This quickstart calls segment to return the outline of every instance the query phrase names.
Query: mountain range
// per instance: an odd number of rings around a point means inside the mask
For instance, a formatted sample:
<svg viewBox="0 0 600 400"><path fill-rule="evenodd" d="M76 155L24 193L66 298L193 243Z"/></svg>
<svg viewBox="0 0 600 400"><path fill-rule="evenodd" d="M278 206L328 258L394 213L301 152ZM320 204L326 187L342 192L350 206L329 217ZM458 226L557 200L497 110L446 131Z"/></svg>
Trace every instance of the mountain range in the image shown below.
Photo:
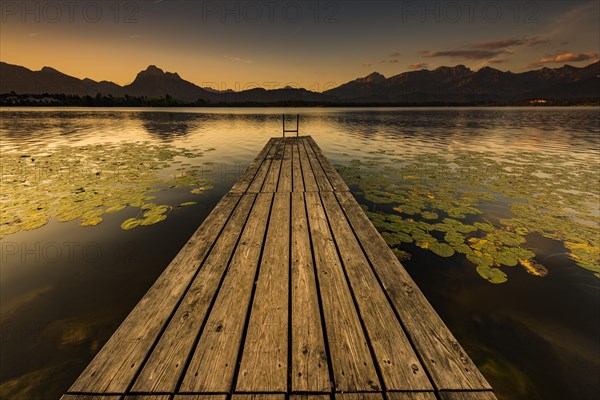
<svg viewBox="0 0 600 400"><path fill-rule="evenodd" d="M0 94L34 95L53 94L88 96L138 97L152 99L168 98L182 104L200 102L204 104L274 104L289 103L332 104L516 104L537 99L553 101L578 100L584 99L598 101L600 97L600 61L581 68L568 65L558 68L543 68L520 73L506 72L487 67L474 71L462 65L406 72L388 78L376 72L320 93L300 88L265 89L259 88L240 91L219 91L201 87L180 77L177 73L166 72L153 65L138 73L132 83L122 86L112 82L75 78L47 66L37 72L21 66L0 62Z"/></svg>

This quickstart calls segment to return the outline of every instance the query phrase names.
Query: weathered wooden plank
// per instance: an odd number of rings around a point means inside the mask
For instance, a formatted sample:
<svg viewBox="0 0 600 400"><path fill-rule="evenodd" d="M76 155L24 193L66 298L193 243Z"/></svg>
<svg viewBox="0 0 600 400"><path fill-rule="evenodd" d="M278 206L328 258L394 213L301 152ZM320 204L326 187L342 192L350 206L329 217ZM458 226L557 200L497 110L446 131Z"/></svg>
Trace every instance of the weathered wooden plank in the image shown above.
<svg viewBox="0 0 600 400"><path fill-rule="evenodd" d="M458 391L454 392L450 391L443 391L439 393L441 400L497 400L496 396L490 391L466 391L462 392Z"/></svg>
<svg viewBox="0 0 600 400"><path fill-rule="evenodd" d="M386 394L387 400L437 400L437 398L433 392L387 392Z"/></svg>
<svg viewBox="0 0 600 400"><path fill-rule="evenodd" d="M188 394L186 395L178 394L174 396L173 400L226 400L228 395L224 394Z"/></svg>
<svg viewBox="0 0 600 400"><path fill-rule="evenodd" d="M287 193L292 191L293 187L293 183L292 158L292 144L295 139L285 139L285 145L280 175L277 187L277 192Z"/></svg>
<svg viewBox="0 0 600 400"><path fill-rule="evenodd" d="M287 388L288 344L288 317L290 228L290 193L275 193L262 257L260 270L253 303L236 386L236 390L242 392L285 392Z"/></svg>
<svg viewBox="0 0 600 400"><path fill-rule="evenodd" d="M335 382L335 390L344 392L361 391L378 391L381 387L359 319L336 250L318 192L305 192L305 198L311 237L317 270L328 341Z"/></svg>
<svg viewBox="0 0 600 400"><path fill-rule="evenodd" d="M64 394L59 400L121 400L123 395L108 395L88 394Z"/></svg>
<svg viewBox="0 0 600 400"><path fill-rule="evenodd" d="M383 395L380 391L376 393L335 393L335 400L384 400Z"/></svg>
<svg viewBox="0 0 600 400"><path fill-rule="evenodd" d="M226 275L180 388L180 393L191 392L227 392L231 390L234 371L240 349L242 334L246 320L257 268L264 238L273 195L268 193L260 193L258 195L230 264Z"/></svg>
<svg viewBox="0 0 600 400"><path fill-rule="evenodd" d="M343 179L328 159L324 155L322 151L312 137L310 136L305 138L312 148L316 156L327 176L334 190L339 191L348 191L349 189L347 185Z"/></svg>
<svg viewBox="0 0 600 400"><path fill-rule="evenodd" d="M244 194L189 289L169 324L140 373L133 387L133 392L174 392L200 329L226 269L233 250L252 207L256 194Z"/></svg>
<svg viewBox="0 0 600 400"><path fill-rule="evenodd" d="M302 169L298 147L298 140L296 139L291 141L292 151L292 165L293 173L292 171L293 183L293 192L300 192L304 191L304 183L302 173Z"/></svg>
<svg viewBox="0 0 600 400"><path fill-rule="evenodd" d="M167 394L156 395L140 394L129 394L131 395L127 395L122 399L125 400L171 400L171 396Z"/></svg>
<svg viewBox="0 0 600 400"><path fill-rule="evenodd" d="M156 339L168 321L178 301L180 300L203 260L218 236L240 198L239 194L227 193L157 280L69 390L81 393L124 393L131 382Z"/></svg>
<svg viewBox="0 0 600 400"><path fill-rule="evenodd" d="M297 144L303 177L304 187L305 185L305 191L310 192L319 190L312 167L310 163L306 149L301 137L297 139Z"/></svg>
<svg viewBox="0 0 600 400"><path fill-rule="evenodd" d="M326 213L329 219L334 239L337 244L339 253L372 347L387 390L433 390L426 373L405 334L401 325L396 316L368 262L333 192L321 192L321 196Z"/></svg>
<svg viewBox="0 0 600 400"><path fill-rule="evenodd" d="M331 395L329 394L291 394L290 397L291 400L329 400L331 399Z"/></svg>
<svg viewBox="0 0 600 400"><path fill-rule="evenodd" d="M329 376L327 355L326 353L321 322L320 306L318 302L314 263L313 261L305 207L304 196L303 192L293 192L292 197L291 258L291 306L292 320L291 343L291 369L292 391L299 392L330 392L332 384Z"/></svg>
<svg viewBox="0 0 600 400"><path fill-rule="evenodd" d="M472 389L489 390L491 387L436 313L403 267L383 240L349 192L335 192L338 198L373 267L405 327L406 331L422 358L438 390L451 390Z"/></svg>
<svg viewBox="0 0 600 400"><path fill-rule="evenodd" d="M265 160L261 163L255 176L251 183L248 187L247 192L253 193L257 193L261 191L267 175L270 169L272 161L275 155L277 148L277 139L275 139L273 144L266 155Z"/></svg>
<svg viewBox="0 0 600 400"><path fill-rule="evenodd" d="M233 394L232 396L232 400L283 400L285 399L285 395L283 394Z"/></svg>
<svg viewBox="0 0 600 400"><path fill-rule="evenodd" d="M249 165L244 172L233 186L230 191L233 193L244 193L248 188L252 182L255 176L258 171L260 166L264 161L270 149L277 139L275 138L271 138L264 147L258 155Z"/></svg>
<svg viewBox="0 0 600 400"><path fill-rule="evenodd" d="M275 150L269 170L266 176L261 192L276 192L280 174L285 148L285 141L282 139L278 139L275 143Z"/></svg>
<svg viewBox="0 0 600 400"><path fill-rule="evenodd" d="M304 146L306 150L307 155L319 189L321 191L332 191L333 189L326 174L318 160L311 146L306 137L300 139Z"/></svg>

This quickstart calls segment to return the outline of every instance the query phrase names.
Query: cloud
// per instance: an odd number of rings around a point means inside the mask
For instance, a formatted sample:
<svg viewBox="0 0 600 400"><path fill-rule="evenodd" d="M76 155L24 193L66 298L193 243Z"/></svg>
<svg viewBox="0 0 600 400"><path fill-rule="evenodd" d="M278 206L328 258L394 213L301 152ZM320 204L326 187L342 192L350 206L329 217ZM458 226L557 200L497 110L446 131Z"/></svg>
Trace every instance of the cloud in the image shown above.
<svg viewBox="0 0 600 400"><path fill-rule="evenodd" d="M508 40L503 40L488 42L479 43L468 46L468 48L473 49L496 50L501 49L505 49L510 47L519 46L525 44L530 40L526 39L506 39Z"/></svg>
<svg viewBox="0 0 600 400"><path fill-rule="evenodd" d="M507 53L507 51L503 50L494 50L475 49L471 50L460 50L438 51L427 51L429 50L418 52L423 57L431 58L438 57L449 57L457 59L478 60L492 59L500 54Z"/></svg>
<svg viewBox="0 0 600 400"><path fill-rule="evenodd" d="M428 64L423 62L419 62L419 63L410 64L409 67L409 68L413 70L426 69L428 66Z"/></svg>
<svg viewBox="0 0 600 400"><path fill-rule="evenodd" d="M501 64L506 62L509 60L503 59L492 59L488 61L488 63L493 64Z"/></svg>
<svg viewBox="0 0 600 400"><path fill-rule="evenodd" d="M373 65L369 63L363 63L362 66L365 67L370 67Z"/></svg>
<svg viewBox="0 0 600 400"><path fill-rule="evenodd" d="M552 56L545 57L534 63L538 65L549 63L554 63L577 62L583 61L598 60L598 53L589 52L583 53L578 53L566 52L568 53L559 54Z"/></svg>
<svg viewBox="0 0 600 400"><path fill-rule="evenodd" d="M392 59L396 59L400 57L401 55L401 53L399 52L394 52L390 54L389 53L388 58Z"/></svg>
<svg viewBox="0 0 600 400"><path fill-rule="evenodd" d="M248 59L244 59L239 57L232 57L225 55L224 58L226 58L226 59L238 62L240 62L248 64L253 63L253 61Z"/></svg>
<svg viewBox="0 0 600 400"><path fill-rule="evenodd" d="M30 33L26 36L33 37L37 36L41 34L41 32L33 32L35 33Z"/></svg>

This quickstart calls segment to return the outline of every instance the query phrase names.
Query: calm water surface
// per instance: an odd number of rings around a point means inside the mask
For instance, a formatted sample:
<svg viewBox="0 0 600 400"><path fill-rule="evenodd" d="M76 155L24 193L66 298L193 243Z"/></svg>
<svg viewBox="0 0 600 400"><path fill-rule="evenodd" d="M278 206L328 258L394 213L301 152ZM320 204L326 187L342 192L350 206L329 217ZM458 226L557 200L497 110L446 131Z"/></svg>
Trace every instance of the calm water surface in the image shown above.
<svg viewBox="0 0 600 400"><path fill-rule="evenodd" d="M99 225L80 227L81 218L61 223L52 215L42 226L7 234L1 240L2 261L0 269L1 329L0 398L31 399L57 399L77 377L249 163L270 137L280 135L282 109L226 109L5 109L1 111L2 186L0 204L6 213L11 204L53 204L60 196L74 170L64 167L71 162L79 181L85 179L100 192L116 189L121 181L99 181L116 165L111 158L128 155L119 168L147 173L141 194L152 188L153 202L173 207L164 221L127 230L120 226L126 219L140 217L140 208L130 206L102 215ZM562 242L533 234L527 236L527 245L535 250L535 258L549 273L538 277L518 266L502 268L508 281L495 285L483 279L461 253L444 258L413 244L399 246L413 255L402 263L495 389L500 399L595 399L600 390L600 279L568 257ZM284 111L302 114L301 134L311 134L348 181L357 178L352 166L374 171L384 165L423 155L483 154L490 159L520 152L573 159L600 172L600 114L597 108L515 109L422 109L297 109ZM479 207L486 222L510 215L507 202L498 198ZM392 208L375 204L357 183L351 186L360 203L370 210L393 214ZM151 144L161 162L151 166L139 162ZM173 186L174 177L193 174L198 182ZM591 221L597 221L598 197L590 203ZM199 182L208 183L200 193L190 193ZM169 149L181 151L175 155L163 155ZM51 154L55 163L41 164ZM196 203L183 208L176 205L191 201ZM598 181L587 176L591 187ZM592 232L600 236L597 223Z"/></svg>

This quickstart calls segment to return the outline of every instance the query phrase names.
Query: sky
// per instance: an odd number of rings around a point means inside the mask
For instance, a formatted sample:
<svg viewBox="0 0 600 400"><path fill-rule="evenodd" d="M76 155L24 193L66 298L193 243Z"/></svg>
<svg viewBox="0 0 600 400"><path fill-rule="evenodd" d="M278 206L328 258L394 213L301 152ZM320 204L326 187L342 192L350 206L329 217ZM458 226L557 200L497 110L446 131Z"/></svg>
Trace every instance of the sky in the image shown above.
<svg viewBox="0 0 600 400"><path fill-rule="evenodd" d="M154 0L42 1L1 1L0 60L36 70L49 66L76 77L112 81L122 85L133 81L137 73L150 65L155 65L201 86L238 90L259 86L269 88L292 86L322 91L376 71L388 77L411 70L463 64L474 70L487 66L517 72L544 67L559 67L565 64L584 66L597 60L600 47L600 1L549 0L441 1L402 0L372 1L344 0L337 1L319 0L276 1L270 0Z"/></svg>

